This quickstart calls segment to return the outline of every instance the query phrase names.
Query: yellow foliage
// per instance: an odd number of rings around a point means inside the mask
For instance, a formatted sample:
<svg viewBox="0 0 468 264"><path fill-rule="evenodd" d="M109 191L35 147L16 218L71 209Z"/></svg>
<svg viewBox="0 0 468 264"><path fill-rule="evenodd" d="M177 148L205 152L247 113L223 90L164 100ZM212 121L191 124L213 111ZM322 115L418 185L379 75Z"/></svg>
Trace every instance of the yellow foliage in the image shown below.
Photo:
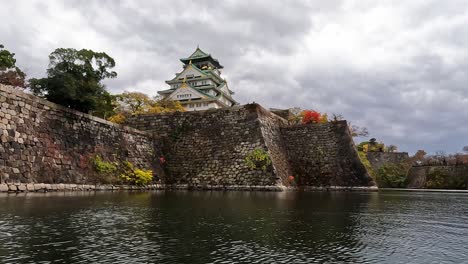
<svg viewBox="0 0 468 264"><path fill-rule="evenodd" d="M122 113L118 113L108 118L107 120L114 123L121 124L125 122L126 118L124 114Z"/></svg>
<svg viewBox="0 0 468 264"><path fill-rule="evenodd" d="M328 115L325 113L321 115L319 123L327 123L328 121Z"/></svg>
<svg viewBox="0 0 468 264"><path fill-rule="evenodd" d="M131 184L140 185L144 185L150 182L153 178L153 171L151 170L145 170L137 168L135 168L133 164L129 161L125 161L123 164L123 172L119 177L126 182Z"/></svg>

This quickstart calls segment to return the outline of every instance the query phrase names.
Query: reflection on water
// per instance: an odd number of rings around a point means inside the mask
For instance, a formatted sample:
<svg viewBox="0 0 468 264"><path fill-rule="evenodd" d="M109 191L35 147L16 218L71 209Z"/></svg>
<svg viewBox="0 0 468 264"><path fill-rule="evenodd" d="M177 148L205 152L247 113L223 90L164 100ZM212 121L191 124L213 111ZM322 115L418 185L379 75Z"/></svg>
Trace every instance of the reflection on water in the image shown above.
<svg viewBox="0 0 468 264"><path fill-rule="evenodd" d="M293 192L272 193L250 192L161 192L135 193L87 193L0 195L0 263L218 263L383 263L466 263L468 252L468 195L458 194L387 192L376 193L316 192L305 193Z"/></svg>

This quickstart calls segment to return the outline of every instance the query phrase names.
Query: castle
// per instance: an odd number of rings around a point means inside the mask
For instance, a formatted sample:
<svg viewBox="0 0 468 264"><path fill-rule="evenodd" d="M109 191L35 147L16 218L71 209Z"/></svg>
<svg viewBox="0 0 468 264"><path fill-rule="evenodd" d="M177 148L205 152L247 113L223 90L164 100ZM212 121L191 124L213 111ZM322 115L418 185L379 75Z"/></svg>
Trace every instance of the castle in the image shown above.
<svg viewBox="0 0 468 264"><path fill-rule="evenodd" d="M214 109L233 106L238 104L231 96L235 93L230 90L226 81L221 76L221 70L223 67L218 60L214 58L209 54L204 52L198 47L188 58L181 58L180 61L184 63L183 70L172 79L165 82L171 87L169 89L158 92L163 98L180 102L187 111Z"/></svg>
<svg viewBox="0 0 468 264"><path fill-rule="evenodd" d="M184 65L183 70L170 80L166 81L170 89L157 92L166 99L178 101L186 108L187 112L137 115L128 118L123 126L58 105L11 87L0 85L0 191L18 191L44 189L48 190L56 187L45 188L42 184L63 184L76 185L103 184L112 182L93 167L93 159L97 157L103 160L120 164L128 162L136 167L151 170L153 174L153 182L167 188L194 188L228 190L281 190L285 187L299 188L318 187L371 187L375 185L359 158L346 121L330 122L319 124L290 125L286 119L290 111L278 110L269 111L257 104L239 105L232 97L233 93L221 75L222 66L219 61L198 47L189 57L180 59Z"/></svg>

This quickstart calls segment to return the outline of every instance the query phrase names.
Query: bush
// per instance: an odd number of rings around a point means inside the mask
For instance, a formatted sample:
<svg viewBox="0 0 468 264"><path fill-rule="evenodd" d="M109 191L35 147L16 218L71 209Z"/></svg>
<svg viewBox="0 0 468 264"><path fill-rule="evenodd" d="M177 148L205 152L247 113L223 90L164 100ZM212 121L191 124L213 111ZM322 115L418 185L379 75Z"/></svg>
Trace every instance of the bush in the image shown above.
<svg viewBox="0 0 468 264"><path fill-rule="evenodd" d="M93 167L97 174L97 180L101 183L109 183L113 182L113 179L117 170L117 163L103 161L101 157L99 155L95 155L91 160Z"/></svg>
<svg viewBox="0 0 468 264"><path fill-rule="evenodd" d="M135 168L133 164L129 161L125 161L124 163L123 161L122 168L123 172L121 173L119 177L126 182L130 184L139 185L145 185L149 183L153 178L153 172L150 170L146 170Z"/></svg>
<svg viewBox="0 0 468 264"><path fill-rule="evenodd" d="M268 166L272 163L269 155L264 149L258 148L248 154L245 159L245 162L248 167L252 169L261 169L266 172Z"/></svg>
<svg viewBox="0 0 468 264"><path fill-rule="evenodd" d="M302 123L304 124L315 123L319 123L321 120L321 114L318 112L317 111L305 110L304 112L303 110L303 114Z"/></svg>
<svg viewBox="0 0 468 264"><path fill-rule="evenodd" d="M144 185L149 183L153 178L153 172L150 170L146 170L140 169L135 167L131 162L125 161L121 164L117 162L107 162L103 161L99 155L97 155L91 159L93 167L96 172L98 177L97 179L99 183L122 183L122 181L127 184Z"/></svg>
<svg viewBox="0 0 468 264"><path fill-rule="evenodd" d="M467 189L467 181L466 177L462 177L461 175L450 175L443 171L438 169L434 169L427 174L427 179L425 185L426 188L441 189Z"/></svg>
<svg viewBox="0 0 468 264"><path fill-rule="evenodd" d="M407 176L408 166L403 163L399 164L387 163L378 169L376 177L377 183L379 187L400 188L406 187L407 181L406 182Z"/></svg>

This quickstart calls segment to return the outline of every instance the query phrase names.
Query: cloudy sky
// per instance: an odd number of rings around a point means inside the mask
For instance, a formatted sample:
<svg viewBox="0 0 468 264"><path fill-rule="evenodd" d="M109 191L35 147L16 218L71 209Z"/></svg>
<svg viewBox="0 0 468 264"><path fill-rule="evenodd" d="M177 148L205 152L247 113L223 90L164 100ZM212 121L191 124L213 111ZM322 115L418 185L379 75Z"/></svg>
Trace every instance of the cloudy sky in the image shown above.
<svg viewBox="0 0 468 264"><path fill-rule="evenodd" d="M197 45L217 58L225 67L223 73L240 103L257 102L266 107L302 107L329 113L339 113L354 124L367 127L372 136L388 144L397 144L400 150L412 152L417 150L459 152L468 142L468 0L413 0L409 1L363 0L291 1L244 0L217 1L139 0L119 1L115 0L83 1L20 1L0 0L0 42L16 54L18 65L31 77L43 77L48 64L48 54L58 47L86 48L106 52L117 61L118 79L106 82L110 92L139 91L154 95L159 90L167 88L164 82L182 69L178 58L189 56Z"/></svg>

